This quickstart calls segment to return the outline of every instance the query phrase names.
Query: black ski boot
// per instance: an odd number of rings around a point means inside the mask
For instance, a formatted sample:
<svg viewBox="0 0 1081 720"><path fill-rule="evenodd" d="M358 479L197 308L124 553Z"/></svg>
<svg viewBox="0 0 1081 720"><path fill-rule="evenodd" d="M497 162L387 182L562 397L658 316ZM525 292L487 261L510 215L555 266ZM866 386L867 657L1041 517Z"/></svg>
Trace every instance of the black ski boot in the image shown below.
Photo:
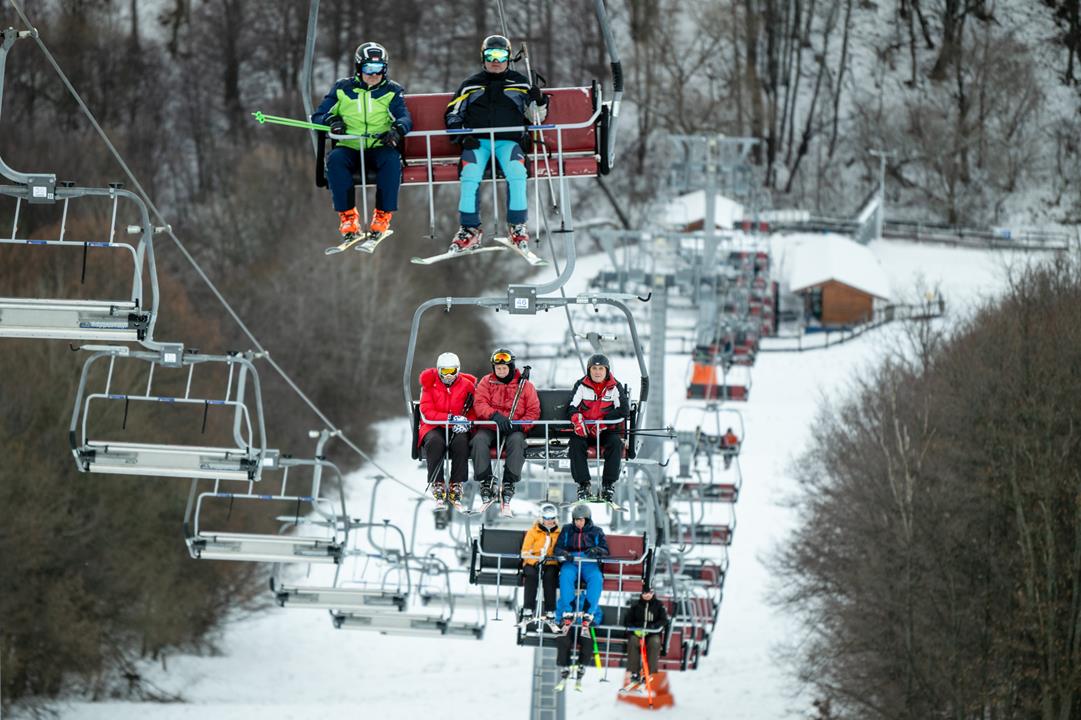
<svg viewBox="0 0 1081 720"><path fill-rule="evenodd" d="M476 479L479 489L482 504L489 504L494 500L495 494L494 482L491 474L487 473L486 475L477 477Z"/></svg>
<svg viewBox="0 0 1081 720"><path fill-rule="evenodd" d="M591 491L589 485L579 485L577 492L577 498L578 502L584 502L589 500L591 496Z"/></svg>
<svg viewBox="0 0 1081 720"><path fill-rule="evenodd" d="M601 500L610 503L614 503L614 490L612 484L603 484L600 495Z"/></svg>

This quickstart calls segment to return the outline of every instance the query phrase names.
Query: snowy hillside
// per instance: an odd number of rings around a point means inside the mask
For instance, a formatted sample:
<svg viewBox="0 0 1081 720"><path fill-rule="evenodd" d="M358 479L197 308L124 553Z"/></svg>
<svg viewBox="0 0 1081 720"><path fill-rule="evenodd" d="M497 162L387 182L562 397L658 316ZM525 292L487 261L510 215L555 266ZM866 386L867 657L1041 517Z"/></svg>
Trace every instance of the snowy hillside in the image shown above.
<svg viewBox="0 0 1081 720"><path fill-rule="evenodd" d="M468 716L479 711L501 717L522 717L528 710L532 651L515 645L513 622L504 610L502 621L489 621L483 641L398 638L333 629L325 611L272 609L264 615L232 624L221 642L222 655L169 657L166 667L144 667L145 677L163 691L180 694L185 703L75 702L59 708L60 718L170 720L262 718L268 720L338 716L397 717L404 712L431 720ZM793 488L789 467L811 433L819 402L842 397L852 376L872 364L899 331L889 326L834 349L797 354L761 354L754 369L751 401L741 407L747 432L740 460L745 484L736 510L739 522L713 647L696 672L672 673L671 684L677 705L664 716L675 718L725 717L734 720L807 716L811 699L798 695L776 650L793 637L791 624L770 607L769 555L797 520L782 504ZM1002 288L1011 264L1027 260L1009 253L966 250L893 242L871 244L898 298L913 294L917 286L939 287L953 316ZM609 683L599 683L597 671L590 669L583 694L568 693L568 716L601 720L644 713L614 701L621 673L609 671ZM405 418L381 425L378 461L395 475L421 489L424 475L408 457L409 429ZM399 486L383 482L372 520L388 518L408 529L415 506L410 492ZM682 401L688 356L669 355L665 383L669 418ZM372 473L361 470L348 477L350 515L368 517ZM564 315L549 313L528 321L530 338L562 339ZM606 262L601 255L581 259L568 294L575 291ZM499 315L496 336L501 343L523 338L521 322ZM426 506L420 512L417 546L439 541ZM637 370L631 359L618 358L613 372L637 385ZM556 375L568 384L579 374L575 361L563 361ZM774 237L771 242L777 262L784 254L785 239ZM521 514L531 511L525 503L515 507Z"/></svg>

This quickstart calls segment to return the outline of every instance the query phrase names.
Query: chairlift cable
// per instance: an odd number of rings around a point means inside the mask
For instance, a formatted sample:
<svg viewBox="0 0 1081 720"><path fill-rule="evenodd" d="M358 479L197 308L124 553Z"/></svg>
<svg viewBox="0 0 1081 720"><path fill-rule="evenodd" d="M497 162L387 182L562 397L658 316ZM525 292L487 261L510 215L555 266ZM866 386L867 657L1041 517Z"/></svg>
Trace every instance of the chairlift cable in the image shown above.
<svg viewBox="0 0 1081 720"><path fill-rule="evenodd" d="M317 416L331 433L339 437L344 444L390 479L418 495L423 494L385 469L344 434L297 385L266 350L228 302L173 231L158 208L121 155L43 41L35 27L15 0L8 0L16 13L31 32L31 36L43 53L45 57L80 108L149 209L164 227L165 231L181 253L241 330L268 363L297 395Z"/></svg>
<svg viewBox="0 0 1081 720"><path fill-rule="evenodd" d="M509 33L503 0L497 0L497 5L502 35L509 39Z"/></svg>

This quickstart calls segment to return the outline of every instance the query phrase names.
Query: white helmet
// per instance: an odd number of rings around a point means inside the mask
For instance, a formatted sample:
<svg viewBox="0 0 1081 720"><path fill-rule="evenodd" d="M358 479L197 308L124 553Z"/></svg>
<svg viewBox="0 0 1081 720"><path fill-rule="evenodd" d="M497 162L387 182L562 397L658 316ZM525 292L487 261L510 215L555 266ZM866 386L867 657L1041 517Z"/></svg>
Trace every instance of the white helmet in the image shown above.
<svg viewBox="0 0 1081 720"><path fill-rule="evenodd" d="M436 367L441 379L445 384L450 385L457 379L460 368L460 361L457 355L451 352L443 352L437 359Z"/></svg>
<svg viewBox="0 0 1081 720"><path fill-rule="evenodd" d="M543 503L540 508L540 516L542 520L558 519L558 510L554 504L548 503Z"/></svg>

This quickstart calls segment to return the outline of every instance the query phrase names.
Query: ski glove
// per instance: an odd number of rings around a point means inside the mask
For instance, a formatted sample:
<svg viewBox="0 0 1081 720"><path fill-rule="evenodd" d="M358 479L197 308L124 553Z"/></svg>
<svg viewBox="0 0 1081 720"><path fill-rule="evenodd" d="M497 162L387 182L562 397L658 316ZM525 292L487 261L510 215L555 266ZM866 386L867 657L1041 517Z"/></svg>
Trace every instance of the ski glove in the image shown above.
<svg viewBox="0 0 1081 720"><path fill-rule="evenodd" d="M571 422L572 422L575 434L582 438L586 438L588 434L583 415L580 413L576 413L571 416Z"/></svg>
<svg viewBox="0 0 1081 720"><path fill-rule="evenodd" d="M596 546L588 548L585 552L586 556L593 559L597 559L602 557L606 555L606 554L603 548Z"/></svg>
<svg viewBox="0 0 1081 720"><path fill-rule="evenodd" d="M455 423L455 424L451 426L451 431L456 434L459 434L468 431L470 424L467 418L461 415L448 415L448 420Z"/></svg>
<svg viewBox="0 0 1081 720"><path fill-rule="evenodd" d="M480 147L479 139L471 135L463 135L457 141L463 150L474 150Z"/></svg>
<svg viewBox="0 0 1081 720"><path fill-rule="evenodd" d="M398 148L402 141L403 135L398 127L394 126L389 130L378 137L378 139L385 147L394 148Z"/></svg>
<svg viewBox="0 0 1081 720"><path fill-rule="evenodd" d="M341 117L335 116L328 123L331 134L342 135L347 134L346 126L344 121Z"/></svg>
<svg viewBox="0 0 1081 720"><path fill-rule="evenodd" d="M495 422L501 434L505 437L513 431L513 426L509 418L502 413L496 412L491 416L491 420Z"/></svg>
<svg viewBox="0 0 1081 720"><path fill-rule="evenodd" d="M547 97L541 92L540 88L536 86L531 86L527 94L529 101L539 106L546 105L548 101Z"/></svg>
<svg viewBox="0 0 1081 720"><path fill-rule="evenodd" d="M603 419L608 420L612 420L621 419L625 416L622 407L613 406L606 411L603 416Z"/></svg>

